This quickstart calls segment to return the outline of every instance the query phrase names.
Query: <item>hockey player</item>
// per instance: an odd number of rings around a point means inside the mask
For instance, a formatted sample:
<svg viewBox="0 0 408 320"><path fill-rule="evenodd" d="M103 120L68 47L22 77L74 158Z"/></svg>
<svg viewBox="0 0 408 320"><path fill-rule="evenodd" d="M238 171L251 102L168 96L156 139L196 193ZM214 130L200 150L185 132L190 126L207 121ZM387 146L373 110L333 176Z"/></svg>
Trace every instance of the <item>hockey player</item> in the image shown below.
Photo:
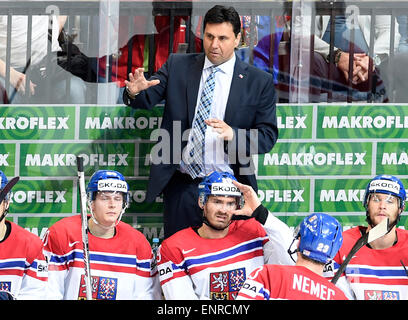
<svg viewBox="0 0 408 320"><path fill-rule="evenodd" d="M368 300L372 299L381 300L408 299L408 275L404 269L408 264L408 232L394 226L389 233L361 248L351 259L345 271L336 284L344 291L349 299ZM332 264L326 266L325 276L332 277L346 257L357 240L364 234L381 222L384 218L389 218L389 224L399 220L405 207L406 191L401 181L396 177L388 175L378 175L369 182L366 188L363 204L366 212L367 227L360 226L348 230L343 233L344 241L343 245L334 259Z"/></svg>
<svg viewBox="0 0 408 320"><path fill-rule="evenodd" d="M6 297L8 291L14 299L43 299L45 296L45 291L47 279L47 265L42 251L43 247L39 237L26 230L14 223L5 219L9 209L9 194L0 204L0 292L2 292L2 297ZM4 173L0 170L0 194L8 182L8 180Z"/></svg>
<svg viewBox="0 0 408 320"><path fill-rule="evenodd" d="M283 264L293 264L287 251L292 239L292 233L287 225L275 217L264 208L251 187L238 184L249 189L255 194L255 200L245 202L244 208L240 208L242 204L242 195L239 188L231 182L236 181L235 177L228 173L213 172L204 178L198 187L199 198L198 203L203 210L203 225L196 227L186 228L165 239L160 247L157 260L161 284L165 299L185 299L190 300L197 299L230 300L234 299L249 273L269 260ZM244 220L231 220L234 213L249 216Z"/></svg>
<svg viewBox="0 0 408 320"><path fill-rule="evenodd" d="M156 268L152 266L152 251L150 245L143 234L120 220L129 202L128 185L121 173L111 170L99 170L93 174L87 187L88 207L92 216L88 217L91 284L93 299L115 300L132 299L161 299L161 292ZM49 259L49 272L48 299L86 299L84 276L83 247L81 232L81 219L79 214L71 217L64 218L53 225L44 240L45 252Z"/></svg>
<svg viewBox="0 0 408 320"><path fill-rule="evenodd" d="M305 218L300 225L300 228L295 237L299 242L298 248L290 253L297 253L297 260L295 266L267 265L262 266L253 271L244 284L238 295L237 300L245 299L256 300L271 300L276 299L299 300L345 300L347 299L343 292L333 284L323 277L323 271L325 264L331 260L339 249L342 243L342 229L340 223L334 218L326 214L320 213L314 213Z"/></svg>

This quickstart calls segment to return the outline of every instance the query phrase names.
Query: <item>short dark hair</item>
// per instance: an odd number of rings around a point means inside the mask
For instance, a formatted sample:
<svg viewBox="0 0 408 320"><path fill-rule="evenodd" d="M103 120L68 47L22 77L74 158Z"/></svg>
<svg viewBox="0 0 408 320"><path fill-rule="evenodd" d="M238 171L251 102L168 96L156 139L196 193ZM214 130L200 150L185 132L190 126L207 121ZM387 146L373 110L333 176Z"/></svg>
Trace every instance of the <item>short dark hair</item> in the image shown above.
<svg viewBox="0 0 408 320"><path fill-rule="evenodd" d="M220 5L216 5L207 11L203 21L203 29L204 31L207 24L228 22L232 24L235 36L237 36L241 29L241 22L240 17L236 10L232 7L227 7Z"/></svg>
<svg viewBox="0 0 408 320"><path fill-rule="evenodd" d="M302 253L299 254L301 255L303 259L318 265L325 266L326 264L327 263L322 263L322 262L312 259L311 258L307 256Z"/></svg>

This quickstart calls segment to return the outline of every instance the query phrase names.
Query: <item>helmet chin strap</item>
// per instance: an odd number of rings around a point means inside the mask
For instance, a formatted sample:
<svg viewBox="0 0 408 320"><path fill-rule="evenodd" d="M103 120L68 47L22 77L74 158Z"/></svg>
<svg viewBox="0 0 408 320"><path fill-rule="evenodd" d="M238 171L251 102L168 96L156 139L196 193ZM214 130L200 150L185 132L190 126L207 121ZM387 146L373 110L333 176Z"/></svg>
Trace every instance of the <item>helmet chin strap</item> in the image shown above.
<svg viewBox="0 0 408 320"><path fill-rule="evenodd" d="M8 213L8 209L5 209L1 217L0 218L0 222L2 222L5 217L6 217Z"/></svg>
<svg viewBox="0 0 408 320"><path fill-rule="evenodd" d="M5 208L0 218L0 222L2 222L5 217L7 216L9 209L9 204L6 203L5 206ZM6 201L5 199L4 201Z"/></svg>
<svg viewBox="0 0 408 320"><path fill-rule="evenodd" d="M296 262L294 258L293 259L293 254L297 253L298 251L299 253L299 249L297 248L296 248L293 250L291 249L295 241L299 239L298 235L297 237L293 237L295 238L293 239L291 244L287 251L290 257L295 264Z"/></svg>

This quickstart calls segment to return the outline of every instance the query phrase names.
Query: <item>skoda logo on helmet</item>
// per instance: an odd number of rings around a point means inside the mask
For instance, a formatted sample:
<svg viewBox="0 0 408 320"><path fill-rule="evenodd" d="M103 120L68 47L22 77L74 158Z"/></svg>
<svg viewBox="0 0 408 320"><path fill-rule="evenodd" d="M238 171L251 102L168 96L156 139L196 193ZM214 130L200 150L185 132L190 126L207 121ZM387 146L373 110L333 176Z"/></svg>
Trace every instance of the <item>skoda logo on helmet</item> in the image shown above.
<svg viewBox="0 0 408 320"><path fill-rule="evenodd" d="M400 186L397 182L386 180L375 180L371 182L369 187L369 191L374 192L379 190L384 191L391 192L397 194L399 194L400 190Z"/></svg>
<svg viewBox="0 0 408 320"><path fill-rule="evenodd" d="M217 195L236 196L241 196L241 192L240 192L239 188L238 188L232 184L220 183L213 183L211 186L211 194L213 195Z"/></svg>
<svg viewBox="0 0 408 320"><path fill-rule="evenodd" d="M98 181L98 191L109 191L122 192L126 193L128 191L126 182L120 180L114 179L106 179Z"/></svg>

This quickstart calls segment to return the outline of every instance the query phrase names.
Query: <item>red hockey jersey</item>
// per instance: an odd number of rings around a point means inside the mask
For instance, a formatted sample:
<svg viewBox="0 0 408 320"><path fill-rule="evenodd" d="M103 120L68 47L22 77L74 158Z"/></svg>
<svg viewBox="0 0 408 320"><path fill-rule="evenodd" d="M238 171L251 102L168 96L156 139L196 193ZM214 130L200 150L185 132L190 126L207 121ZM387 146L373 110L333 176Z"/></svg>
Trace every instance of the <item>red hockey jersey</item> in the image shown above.
<svg viewBox="0 0 408 320"><path fill-rule="evenodd" d="M243 300L247 299L254 300L271 300L275 299L296 300L348 300L342 291L323 277L317 274L305 267L299 266L265 265L253 271L244 284L238 295L237 300Z"/></svg>
<svg viewBox="0 0 408 320"><path fill-rule="evenodd" d="M366 246L360 249L352 258L346 268L345 272L339 279L336 285L342 289L350 299L367 300L408 300L408 275L404 269L403 264L408 267L408 231L398 228L396 228L397 234L398 242L390 248L379 250L372 249ZM336 256L333 263L326 266L325 275L329 278L333 277L335 273L355 243L362 235L365 231L365 227L356 227L343 232L343 244Z"/></svg>
<svg viewBox="0 0 408 320"><path fill-rule="evenodd" d="M108 300L137 299L161 299L161 293L156 269L152 267L152 253L150 245L142 233L136 230L126 223L120 222L116 227L116 233L113 238L108 239L98 238L89 233L89 241L92 294L93 299ZM62 299L69 300L86 298L84 274L83 249L81 231L81 217L77 215L62 219L50 227L44 240L45 252L49 259L49 277L47 295L48 299Z"/></svg>
<svg viewBox="0 0 408 320"><path fill-rule="evenodd" d="M44 299L45 293L47 278L47 267L43 252L43 246L39 237L26 230L11 221L5 221L11 229L9 236L4 240L0 242L0 291L8 291L17 299Z"/></svg>
<svg viewBox="0 0 408 320"><path fill-rule="evenodd" d="M293 238L292 233L287 225L270 213L264 227L253 218L245 221L233 221L230 226L228 234L223 239L205 239L201 237L191 228L184 229L163 241L159 251L158 266L160 280L164 295L166 299L201 299L224 300L234 300L248 275L256 268L269 261L275 261L275 263L288 264L292 263L287 251Z"/></svg>

